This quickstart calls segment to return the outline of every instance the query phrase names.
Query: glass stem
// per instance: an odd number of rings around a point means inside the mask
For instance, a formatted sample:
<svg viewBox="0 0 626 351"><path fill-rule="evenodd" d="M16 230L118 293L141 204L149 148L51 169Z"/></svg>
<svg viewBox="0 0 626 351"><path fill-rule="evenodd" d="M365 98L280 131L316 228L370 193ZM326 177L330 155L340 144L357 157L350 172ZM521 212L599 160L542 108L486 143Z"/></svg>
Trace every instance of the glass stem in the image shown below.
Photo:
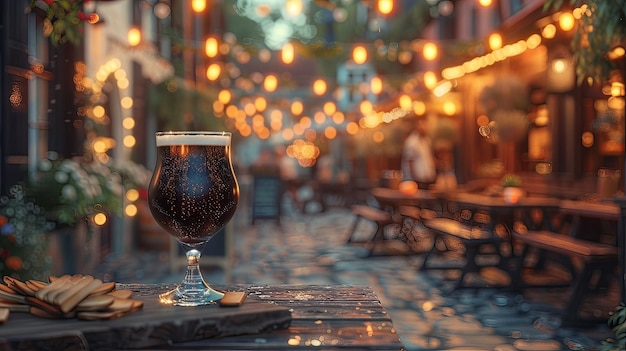
<svg viewBox="0 0 626 351"><path fill-rule="evenodd" d="M206 289L208 286L204 281L200 270L199 263L201 252L195 249L192 249L186 252L187 260L187 268L185 277L182 283L184 290L193 290L197 289L199 290Z"/></svg>

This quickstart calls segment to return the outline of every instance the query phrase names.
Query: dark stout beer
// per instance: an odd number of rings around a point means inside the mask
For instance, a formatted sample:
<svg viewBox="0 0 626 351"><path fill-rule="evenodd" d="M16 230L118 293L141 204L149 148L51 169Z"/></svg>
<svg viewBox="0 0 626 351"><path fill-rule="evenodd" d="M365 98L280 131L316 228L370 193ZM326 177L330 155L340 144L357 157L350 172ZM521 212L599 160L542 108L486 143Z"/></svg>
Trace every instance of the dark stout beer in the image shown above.
<svg viewBox="0 0 626 351"><path fill-rule="evenodd" d="M202 135L191 133L182 135L177 134L157 133L157 163L151 180L148 194L150 210L157 223L184 244L193 247L204 243L224 226L234 215L239 197L239 189L232 167L230 157L230 136L214 135Z"/></svg>

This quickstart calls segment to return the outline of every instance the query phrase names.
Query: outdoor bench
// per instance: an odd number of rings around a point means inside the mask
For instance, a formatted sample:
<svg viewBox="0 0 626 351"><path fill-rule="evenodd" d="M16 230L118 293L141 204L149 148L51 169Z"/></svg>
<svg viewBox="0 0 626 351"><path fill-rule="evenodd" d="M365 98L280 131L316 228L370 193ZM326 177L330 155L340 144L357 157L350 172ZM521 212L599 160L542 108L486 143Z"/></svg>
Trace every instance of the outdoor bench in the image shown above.
<svg viewBox="0 0 626 351"><path fill-rule="evenodd" d="M513 232L514 239L519 242L531 247L567 257L571 260L578 259L583 263L580 272L573 272L572 283L572 291L564 309L563 322L568 323L576 322L578 320L577 311L589 289L595 272L603 273L615 267L618 259L618 248L612 245L594 242L546 230L540 231L531 231L524 233ZM522 256L522 262L525 255L524 253Z"/></svg>
<svg viewBox="0 0 626 351"><path fill-rule="evenodd" d="M454 219L446 218L432 218L423 221L424 226L429 229L434 236L433 246L427 254L421 267L422 270L431 269L461 269L461 274L456 283L455 289L463 287L463 280L467 273L478 273L481 268L489 266L499 266L504 262L498 247L502 240L501 238L479 227L467 225ZM442 266L432 266L428 264L428 260L437 248L437 239L446 237L458 239L465 246L465 265L452 267L448 265ZM498 255L499 259L496 265L490 262L477 263L478 256L482 254L484 247L496 248L486 252Z"/></svg>
<svg viewBox="0 0 626 351"><path fill-rule="evenodd" d="M385 226L394 222L392 214L384 210L365 204L356 204L351 206L352 213L356 215L356 218L350 232L347 242L353 242L353 237L356 229L361 219L366 219L376 224L376 229L371 241L384 240L384 228Z"/></svg>

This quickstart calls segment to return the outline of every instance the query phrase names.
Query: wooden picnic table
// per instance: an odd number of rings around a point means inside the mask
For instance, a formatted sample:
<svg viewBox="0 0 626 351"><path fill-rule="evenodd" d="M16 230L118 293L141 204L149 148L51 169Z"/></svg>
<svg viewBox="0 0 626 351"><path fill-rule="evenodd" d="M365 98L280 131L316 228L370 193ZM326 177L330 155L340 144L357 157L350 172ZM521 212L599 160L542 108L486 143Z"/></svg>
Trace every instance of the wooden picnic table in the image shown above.
<svg viewBox="0 0 626 351"><path fill-rule="evenodd" d="M396 208L402 205L419 205L429 201L436 201L439 199L432 190L419 189L414 192L402 192L400 190L382 187L378 187L371 190L371 195L384 207Z"/></svg>
<svg viewBox="0 0 626 351"><path fill-rule="evenodd" d="M451 194L447 197L448 201L455 202L460 209L468 209L474 211L483 211L489 214L489 219L487 224L488 230L492 230L496 225L501 224L505 225L508 230L512 230L516 212L524 216L528 215L530 210L538 210L545 213L558 211L560 203L558 199L550 197L529 196L521 197L517 203L509 203L501 196L494 196L472 193L459 192ZM548 224L542 221L541 225ZM528 222L525 224L532 224Z"/></svg>
<svg viewBox="0 0 626 351"><path fill-rule="evenodd" d="M113 320L89 321L74 319L51 320L32 316L25 313L13 313L7 323L0 327L0 349L21 349L24 345L29 349L53 349L96 350L157 348L177 350L186 349L219 350L302 350L306 349L325 350L404 350L403 346L390 318L371 287L356 285L213 285L217 289L223 291L245 291L248 297L240 307L221 307L217 305L194 307L164 306L157 302L157 295L173 287L168 285L119 284L117 289L131 289L134 293L133 298L144 301L143 309Z"/></svg>
<svg viewBox="0 0 626 351"><path fill-rule="evenodd" d="M456 206L458 211L454 218L435 218L424 222L425 226L438 236L445 237L453 237L461 241L466 249L465 255L466 263L459 267L450 267L461 269L461 275L455 284L455 288L466 287L463 280L467 273L477 273L483 268L489 266L497 267L509 273L516 273L518 264L511 234L514 229L515 222L520 220L529 226L532 218L528 218L532 210L542 211L542 216L546 217L548 212L558 210L559 200L551 198L529 196L521 198L517 203L510 203L504 200L503 196L491 196L482 194L462 192L447 193L445 200ZM499 260L486 264L478 264L478 257L482 255L483 247L493 247ZM435 244L423 263L423 269L432 269L435 267L428 267L426 261L437 248ZM511 284L517 284L516 277L517 273L512 275ZM500 230L498 226L503 226L504 231Z"/></svg>
<svg viewBox="0 0 626 351"><path fill-rule="evenodd" d="M433 211L438 215L441 215L443 211L443 203L447 193L428 189L419 189L414 192L405 192L395 189L380 187L372 189L371 194L379 203L382 209L386 210L393 214L399 214L406 216L416 217L410 209L416 210Z"/></svg>
<svg viewBox="0 0 626 351"><path fill-rule="evenodd" d="M618 221L619 209L617 205L610 203L596 203L580 201L562 200L550 197L529 196L521 198L519 202L513 204L505 202L502 197L477 194L458 193L449 200L456 202L462 208L486 211L490 218L484 229L495 236L495 225L504 225L513 236L510 240L510 254L501 253L501 257L505 264L502 268L506 269L511 277L511 288L516 289L539 287L545 287L545 284L528 284L521 276L528 247L558 255L561 263L569 264L571 271L570 293L563 311L563 324L569 324L595 322L581 319L578 315L578 309L587 293L592 287L591 279L594 272L607 273L617 262L617 247L613 244L602 243L597 233L600 229L597 225L588 233L588 228L581 226L581 221L591 219L606 221ZM573 216L571 231L567 233L559 233L552 225L552 219L555 214ZM514 242L524 244L521 254L515 252ZM541 222L531 215L533 210L541 211ZM576 260L584 262L581 268L577 268L568 260ZM541 254L535 268L540 269L545 256ZM518 228L514 225L515 221L522 221L525 226ZM550 284L556 287L563 284Z"/></svg>

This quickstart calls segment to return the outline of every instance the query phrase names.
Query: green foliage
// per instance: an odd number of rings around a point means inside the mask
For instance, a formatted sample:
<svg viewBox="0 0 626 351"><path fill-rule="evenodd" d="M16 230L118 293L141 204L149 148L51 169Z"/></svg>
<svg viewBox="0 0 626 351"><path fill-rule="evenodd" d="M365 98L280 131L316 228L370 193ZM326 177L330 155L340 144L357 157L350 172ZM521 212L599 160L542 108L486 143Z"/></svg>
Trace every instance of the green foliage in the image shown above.
<svg viewBox="0 0 626 351"><path fill-rule="evenodd" d="M14 186L9 189L9 196L0 196L0 277L9 276L22 280L35 279L44 280L50 273L50 260L46 258L47 240L46 233L55 226L45 218L43 209L27 199L23 190L20 186Z"/></svg>
<svg viewBox="0 0 626 351"><path fill-rule="evenodd" d="M81 163L71 159L61 160L41 160L38 165L38 175L35 180L26 183L26 191L28 198L34 200L36 204L44 208L48 217L60 224L72 226L79 220L89 216L97 211L121 214L124 191L121 176L115 172L109 167L99 162Z"/></svg>
<svg viewBox="0 0 626 351"><path fill-rule="evenodd" d="M51 42L56 46L68 42L75 45L81 42L83 22L89 18L81 11L83 0L31 0L27 11L41 11L44 13L43 32L44 36L49 37Z"/></svg>
<svg viewBox="0 0 626 351"><path fill-rule="evenodd" d="M520 78L510 75L508 76L501 76L491 85L486 87L481 91L479 99L487 114L490 115L499 110L512 110L527 111L529 103L527 88Z"/></svg>
<svg viewBox="0 0 626 351"><path fill-rule="evenodd" d="M608 58L608 54L610 50L619 45L624 45L624 38L626 34L626 0L569 0L548 0L544 5L544 10L557 9L570 10L568 6L580 6L585 3L589 9L589 15L584 15L576 29L571 43L576 63L576 72L578 76L578 84L583 83L588 76L596 82L602 82L608 79L612 71L617 68L616 63Z"/></svg>
<svg viewBox="0 0 626 351"><path fill-rule="evenodd" d="M385 74L402 73L411 68L399 63L394 57L399 51L410 50L411 43L432 19L429 11L431 7L425 0L396 2L394 13L381 20L380 31L367 26L377 19L372 15L366 19L358 14L358 7L363 5L358 1L349 2L311 1L306 12L306 24L293 29L290 40L299 56L317 60L316 72L322 76L335 77L337 65L349 60L355 43L367 44L370 58L369 62L374 63L378 72ZM234 34L239 45L252 53L266 46L266 33L262 28L281 17L276 11L270 12L257 22L246 16L246 11L250 11L250 3L241 1L226 0L223 7L227 31ZM344 11L346 18L338 22L333 16L331 8Z"/></svg>
<svg viewBox="0 0 626 351"><path fill-rule="evenodd" d="M521 187L522 183L521 177L517 175L513 174L505 174L501 180L501 186L504 187Z"/></svg>
<svg viewBox="0 0 626 351"><path fill-rule="evenodd" d="M607 324L612 330L614 334L614 338L610 338L602 342L601 351L617 351L626 350L626 306L621 302L620 305L616 307L614 312L610 315L608 319Z"/></svg>

